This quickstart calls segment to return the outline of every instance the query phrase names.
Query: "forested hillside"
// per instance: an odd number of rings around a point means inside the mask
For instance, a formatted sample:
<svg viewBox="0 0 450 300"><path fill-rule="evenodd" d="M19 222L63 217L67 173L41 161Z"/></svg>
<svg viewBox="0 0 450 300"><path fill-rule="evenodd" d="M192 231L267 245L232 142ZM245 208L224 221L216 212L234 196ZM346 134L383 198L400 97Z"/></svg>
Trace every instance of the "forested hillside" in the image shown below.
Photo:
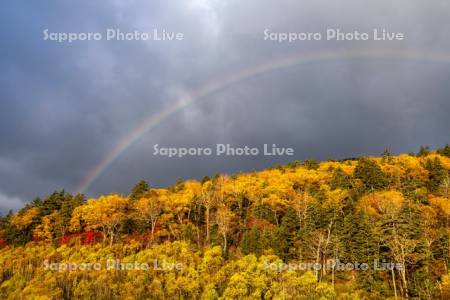
<svg viewBox="0 0 450 300"><path fill-rule="evenodd" d="M201 181L180 181L167 188L154 188L145 181L139 182L128 195L109 194L93 199L58 191L43 199L35 199L19 211L2 217L0 223L0 299L387 299L450 299L450 146L435 151L423 147L418 154L391 155L387 150L379 157L317 162L313 160L292 163L258 172L206 177Z"/></svg>

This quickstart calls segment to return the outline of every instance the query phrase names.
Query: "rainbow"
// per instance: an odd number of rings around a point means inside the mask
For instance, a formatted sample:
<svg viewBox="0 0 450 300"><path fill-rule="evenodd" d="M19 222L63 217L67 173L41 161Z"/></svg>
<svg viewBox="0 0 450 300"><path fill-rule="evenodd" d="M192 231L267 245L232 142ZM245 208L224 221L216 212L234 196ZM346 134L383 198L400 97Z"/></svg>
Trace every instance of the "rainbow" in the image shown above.
<svg viewBox="0 0 450 300"><path fill-rule="evenodd" d="M416 60L437 63L450 63L450 54L439 54L430 52L404 51L367 50L349 51L342 51L306 53L297 54L279 59L241 70L218 80L212 81L193 91L188 95L179 99L172 105L154 114L150 115L145 119L139 125L123 138L111 152L107 154L105 158L96 165L81 182L76 190L79 193L85 193L95 180L100 177L109 166L124 152L150 130L174 114L218 91L256 76L278 70L303 64L341 60L348 59L382 59L405 60Z"/></svg>

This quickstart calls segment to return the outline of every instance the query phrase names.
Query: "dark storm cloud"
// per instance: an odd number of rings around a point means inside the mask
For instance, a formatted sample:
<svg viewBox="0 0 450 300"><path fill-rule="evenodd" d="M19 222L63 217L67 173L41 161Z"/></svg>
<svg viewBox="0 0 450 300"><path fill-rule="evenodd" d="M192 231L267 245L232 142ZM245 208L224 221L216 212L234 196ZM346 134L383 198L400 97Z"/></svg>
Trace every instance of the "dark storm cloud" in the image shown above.
<svg viewBox="0 0 450 300"><path fill-rule="evenodd" d="M188 95L212 80L219 80L240 70L298 53L310 53L359 49L409 51L450 54L450 9L448 2L396 1L380 1L370 4L359 1L228 1L117 1L107 2L63 2L3 3L0 12L0 135L0 209L17 208L24 202L62 188L72 191L93 168L132 130L145 118L176 102L178 98ZM196 178L221 172L235 172L259 169L293 159L288 157L272 158L195 157L179 159L162 158L152 155L154 144L170 146L214 147L216 143L228 143L238 146L260 146L266 143L296 148L295 159L315 158L324 159L379 153L387 146L395 152L409 152L424 144L436 147L448 142L450 100L450 64L442 62L407 61L387 59L325 61L294 66L259 75L211 94L162 122L120 156L92 185L88 194L115 192L125 193L138 179L145 178L155 185L167 185L179 178ZM404 32L408 38L402 42L302 42L280 44L263 40L265 28L274 31L314 32L337 27L345 31L371 31L374 27ZM150 31L155 28L184 33L185 40L172 42L138 41L119 42L103 41L60 43L41 40L45 28L57 32L103 32L108 28L118 28L123 31Z"/></svg>

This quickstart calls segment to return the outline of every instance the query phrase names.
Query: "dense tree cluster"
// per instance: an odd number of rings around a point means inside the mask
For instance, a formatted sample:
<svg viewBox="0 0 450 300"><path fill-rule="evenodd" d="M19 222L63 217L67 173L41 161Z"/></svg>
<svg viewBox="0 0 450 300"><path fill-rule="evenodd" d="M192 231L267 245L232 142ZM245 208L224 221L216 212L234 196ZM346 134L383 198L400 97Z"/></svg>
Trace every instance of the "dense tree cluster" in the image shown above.
<svg viewBox="0 0 450 300"><path fill-rule="evenodd" d="M169 188L153 188L145 181L139 182L128 196L112 194L88 200L82 195L71 195L63 191L54 193L43 200L38 198L16 213L11 213L0 219L0 297L14 299L150 299L383 299L387 298L446 299L450 298L450 198L450 149L448 145L436 151L423 147L417 155L391 155L387 149L381 157L367 157L319 163L311 160L271 168L263 171L232 176L220 175L200 181L179 181ZM109 259L116 259L122 263L158 263L144 270L57 270L46 268L49 264L69 264L96 263L107 265ZM368 265L366 269L341 270L340 263L357 263ZM285 266L297 266L307 263L316 267L291 269ZM174 268L179 263L182 269Z"/></svg>

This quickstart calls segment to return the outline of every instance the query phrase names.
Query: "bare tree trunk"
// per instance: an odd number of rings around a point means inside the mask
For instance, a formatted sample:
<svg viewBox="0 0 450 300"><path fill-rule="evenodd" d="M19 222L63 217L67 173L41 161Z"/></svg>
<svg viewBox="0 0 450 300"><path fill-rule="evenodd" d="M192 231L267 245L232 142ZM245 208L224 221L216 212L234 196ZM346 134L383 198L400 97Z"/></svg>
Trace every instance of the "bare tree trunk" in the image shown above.
<svg viewBox="0 0 450 300"><path fill-rule="evenodd" d="M317 247L316 254L316 262L317 264L320 263L320 255L322 239L323 238L319 237L319 243ZM319 282L319 272L316 267L315 269L315 273L317 282Z"/></svg>
<svg viewBox="0 0 450 300"><path fill-rule="evenodd" d="M391 268L392 280L393 281L394 295L395 299L397 300L397 292L396 288L395 275L394 268Z"/></svg>
<svg viewBox="0 0 450 300"><path fill-rule="evenodd" d="M225 254L226 253L227 245L227 238L226 234L223 234L224 242L223 253Z"/></svg>
<svg viewBox="0 0 450 300"><path fill-rule="evenodd" d="M332 269L332 284L334 290L335 287L335 271L336 261L334 258Z"/></svg>
<svg viewBox="0 0 450 300"><path fill-rule="evenodd" d="M329 224L328 226L327 233L327 238L325 242L323 253L326 251L330 242L332 228L334 221L333 219ZM322 260L323 261L322 268L322 276L325 275L326 275L326 265L325 267L326 258L324 254Z"/></svg>
<svg viewBox="0 0 450 300"><path fill-rule="evenodd" d="M156 225L156 220L152 220L151 223L151 239L153 243L154 237L154 233Z"/></svg>
<svg viewBox="0 0 450 300"><path fill-rule="evenodd" d="M406 269L405 256L403 247L401 248L402 258L402 270L400 270L400 271L402 278L406 298L409 298L408 291L407 281L406 276Z"/></svg>
<svg viewBox="0 0 450 300"><path fill-rule="evenodd" d="M209 229L210 221L210 208L208 207L206 207L206 240L207 244L209 244L210 238L210 233Z"/></svg>
<svg viewBox="0 0 450 300"><path fill-rule="evenodd" d="M108 234L106 230L106 227L102 227L102 233L103 237L102 242L102 246L105 247L106 243L106 239L108 238Z"/></svg>
<svg viewBox="0 0 450 300"><path fill-rule="evenodd" d="M110 233L110 246L114 245L113 244L114 238L114 233L112 230Z"/></svg>

